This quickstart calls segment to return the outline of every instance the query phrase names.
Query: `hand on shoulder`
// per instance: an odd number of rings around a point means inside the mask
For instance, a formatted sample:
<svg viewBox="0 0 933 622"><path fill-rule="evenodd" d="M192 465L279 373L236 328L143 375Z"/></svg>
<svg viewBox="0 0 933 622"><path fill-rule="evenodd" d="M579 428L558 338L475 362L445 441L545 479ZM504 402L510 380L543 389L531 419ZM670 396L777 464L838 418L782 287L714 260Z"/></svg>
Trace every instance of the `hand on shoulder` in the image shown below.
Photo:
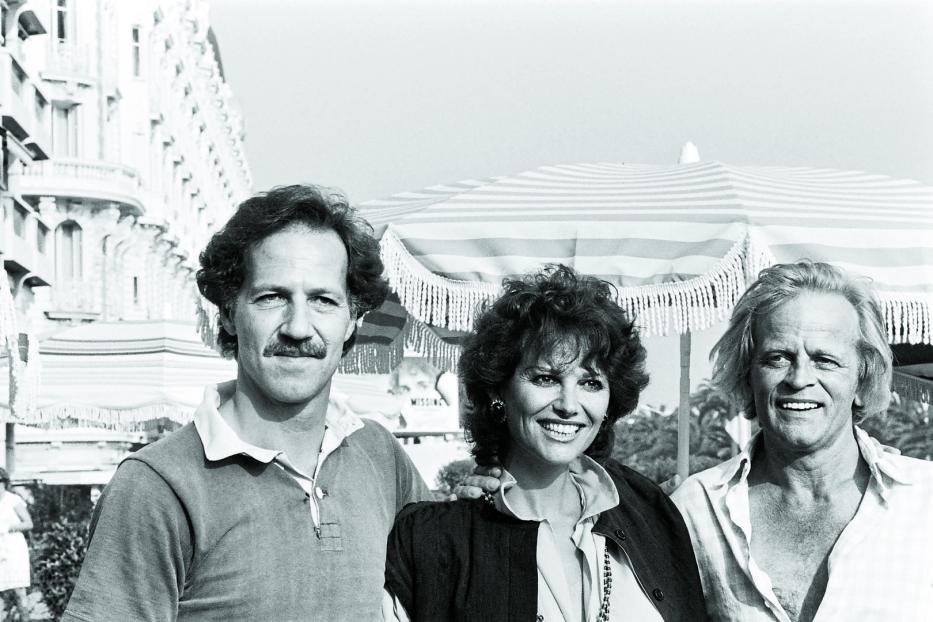
<svg viewBox="0 0 933 622"><path fill-rule="evenodd" d="M500 483L499 479L503 472L500 466L492 465L494 466L477 466L474 470L474 474L469 476L459 485L454 488L454 497L458 499L477 499L483 496L487 492L491 493L498 490Z"/></svg>

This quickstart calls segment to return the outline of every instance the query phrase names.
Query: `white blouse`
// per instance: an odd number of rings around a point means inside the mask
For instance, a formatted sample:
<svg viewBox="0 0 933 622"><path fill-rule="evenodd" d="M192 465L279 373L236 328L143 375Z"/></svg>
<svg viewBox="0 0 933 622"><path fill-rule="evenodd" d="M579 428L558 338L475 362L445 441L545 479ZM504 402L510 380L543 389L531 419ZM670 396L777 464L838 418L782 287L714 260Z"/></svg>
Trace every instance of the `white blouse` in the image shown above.
<svg viewBox="0 0 933 622"><path fill-rule="evenodd" d="M619 495L613 482L603 467L587 456L583 456L571 465L571 477L580 495L582 512L571 536L574 546L583 554L586 564L583 575L583 585L585 622L594 622L598 616L603 597L604 577L603 564L606 538L591 531L600 513L611 509L619 504ZM562 622L581 619L580 604L572 599L554 532L546 518L516 512L509 503L509 492L517 483L510 473L504 472L501 478L502 485L494 497L497 510L520 519L539 522L536 555L538 578L538 620L545 622ZM641 588L625 553L612 545L609 550L612 579L610 597L609 620L624 620L628 622L664 622L651 599Z"/></svg>

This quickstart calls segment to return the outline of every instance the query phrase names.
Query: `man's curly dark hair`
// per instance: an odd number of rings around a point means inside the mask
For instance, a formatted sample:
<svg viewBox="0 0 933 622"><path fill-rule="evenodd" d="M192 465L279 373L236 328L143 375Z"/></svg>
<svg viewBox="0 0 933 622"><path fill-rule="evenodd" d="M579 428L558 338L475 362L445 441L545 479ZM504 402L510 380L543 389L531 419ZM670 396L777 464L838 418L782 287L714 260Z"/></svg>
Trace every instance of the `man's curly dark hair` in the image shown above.
<svg viewBox="0 0 933 622"><path fill-rule="evenodd" d="M496 464L507 453L510 439L508 427L490 412L491 394L499 394L512 377L526 352L532 357L560 354L561 359L571 361L582 355L583 367L601 370L608 379L610 394L605 423L585 453L601 463L608 459L614 443L614 423L636 408L640 393L649 382L645 367L646 353L633 322L613 298L613 286L599 279L575 273L571 268L561 265L548 265L541 272L503 281L504 293L477 317L474 333L468 338L459 362L459 371L469 403L464 415L464 428L473 445L472 452L479 465Z"/></svg>
<svg viewBox="0 0 933 622"><path fill-rule="evenodd" d="M348 255L347 288L351 308L357 318L381 305L388 294L388 284L382 276L383 264L379 255L378 241L374 238L372 227L350 206L346 197L340 192L312 185L291 185L277 187L243 201L228 222L214 235L200 256L201 269L196 273L200 293L223 312L231 313L237 296L246 276L248 253L267 237L295 224L302 224L314 229L332 230L340 237ZM237 338L226 331L221 324L217 338L223 355L236 358L237 353ZM350 350L357 336L355 332L343 345L344 355Z"/></svg>

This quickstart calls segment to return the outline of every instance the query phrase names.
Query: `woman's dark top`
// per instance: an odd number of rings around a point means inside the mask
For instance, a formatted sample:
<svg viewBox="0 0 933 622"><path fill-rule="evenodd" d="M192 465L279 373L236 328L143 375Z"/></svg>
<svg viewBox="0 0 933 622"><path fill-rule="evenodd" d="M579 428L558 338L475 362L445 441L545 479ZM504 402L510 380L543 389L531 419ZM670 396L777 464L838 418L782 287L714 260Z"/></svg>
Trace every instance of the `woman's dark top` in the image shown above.
<svg viewBox="0 0 933 622"><path fill-rule="evenodd" d="M439 503L426 502L411 504L402 510L389 537L386 570L386 588L399 599L413 622L458 621L482 622L535 621L537 610L537 574L536 559L538 522L519 520L502 514L482 500ZM708 619L690 537L680 513L657 485L628 467L611 460L603 465L616 485L621 504L599 516L593 531L606 537L607 546L617 546L626 552L637 579L666 622L701 622Z"/></svg>

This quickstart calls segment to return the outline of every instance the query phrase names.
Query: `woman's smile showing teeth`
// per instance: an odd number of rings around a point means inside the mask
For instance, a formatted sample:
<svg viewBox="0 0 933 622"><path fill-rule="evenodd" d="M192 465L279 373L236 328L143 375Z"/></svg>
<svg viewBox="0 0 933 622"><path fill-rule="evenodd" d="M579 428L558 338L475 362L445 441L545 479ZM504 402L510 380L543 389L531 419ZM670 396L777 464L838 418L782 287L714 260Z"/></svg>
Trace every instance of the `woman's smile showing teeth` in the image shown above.
<svg viewBox="0 0 933 622"><path fill-rule="evenodd" d="M556 440L565 441L573 439L577 433L583 426L579 424L548 421L539 421L539 425L548 433L548 435Z"/></svg>

